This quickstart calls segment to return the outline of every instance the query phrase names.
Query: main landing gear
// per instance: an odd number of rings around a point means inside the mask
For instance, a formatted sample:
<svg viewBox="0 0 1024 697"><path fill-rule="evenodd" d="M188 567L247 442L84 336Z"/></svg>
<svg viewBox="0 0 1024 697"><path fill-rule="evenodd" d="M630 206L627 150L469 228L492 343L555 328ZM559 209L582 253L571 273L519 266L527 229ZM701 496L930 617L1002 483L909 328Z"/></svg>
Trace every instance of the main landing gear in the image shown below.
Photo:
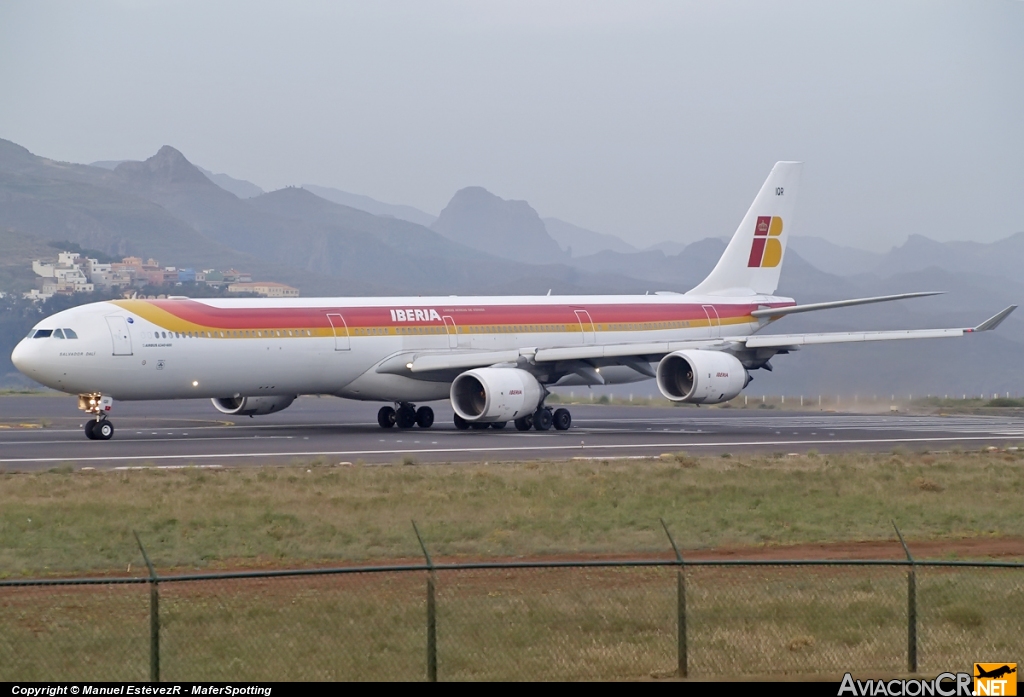
<svg viewBox="0 0 1024 697"><path fill-rule="evenodd" d="M571 425L571 414L566 408L559 408L552 411L549 407L541 406L534 414L514 420L515 428L520 431L528 431L531 427L538 431L547 431L553 427L557 430L564 431L569 429Z"/></svg>
<svg viewBox="0 0 1024 697"><path fill-rule="evenodd" d="M380 408L377 418L379 426L383 428L390 428L397 425L401 430L417 426L421 428L430 428L434 421L434 414L432 409L426 406L417 408L411 403L399 403L397 409L387 406Z"/></svg>
<svg viewBox="0 0 1024 697"><path fill-rule="evenodd" d="M79 409L85 411L90 417L84 425L84 433L89 440L110 440L114 433L114 427L107 417L112 408L112 398L97 393L79 395Z"/></svg>

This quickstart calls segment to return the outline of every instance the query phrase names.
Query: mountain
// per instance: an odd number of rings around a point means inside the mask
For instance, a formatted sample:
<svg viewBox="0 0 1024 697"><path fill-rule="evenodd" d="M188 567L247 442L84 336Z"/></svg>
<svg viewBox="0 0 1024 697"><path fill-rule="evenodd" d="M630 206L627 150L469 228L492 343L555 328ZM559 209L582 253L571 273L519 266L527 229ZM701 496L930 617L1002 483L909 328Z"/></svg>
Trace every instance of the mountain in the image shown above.
<svg viewBox="0 0 1024 697"><path fill-rule="evenodd" d="M145 162L124 162L114 170L119 188L156 203L211 240L269 262L280 264L297 271L336 278L347 294L393 295L508 292L515 287L521 292L543 292L554 287L564 292L597 292L603 280L559 267L541 270L525 264L510 264L485 250L477 251L447 239L430 229L407 221L382 217L322 199L310 191L293 187L243 200L217 186L175 149L166 145ZM639 282L617 277L615 288L636 288Z"/></svg>
<svg viewBox="0 0 1024 697"><path fill-rule="evenodd" d="M570 252L572 257L580 257L607 251L622 253L631 253L639 250L613 235L595 232L552 217L543 218L544 224L549 234L559 245L562 249Z"/></svg>
<svg viewBox="0 0 1024 697"><path fill-rule="evenodd" d="M646 250L659 250L668 255L676 255L683 251L687 244L684 243L668 241L664 241L647 247Z"/></svg>
<svg viewBox="0 0 1024 697"><path fill-rule="evenodd" d="M437 217L410 206L384 203L367 196L349 193L333 188L307 184L303 184L303 188L326 200L342 205L371 213L378 216L390 217L415 223L427 227L433 224Z"/></svg>
<svg viewBox="0 0 1024 697"><path fill-rule="evenodd" d="M788 248L797 251L803 259L819 269L828 273L844 276L870 272L880 265L884 255L864 250L838 245L819 237L807 236L794 236L789 238Z"/></svg>
<svg viewBox="0 0 1024 697"><path fill-rule="evenodd" d="M34 155L19 145L0 139L0 229L23 238L35 239L42 243L65 240L115 256L153 257L168 265L204 268L234 267L252 272L258 278L279 281L300 287L304 294L353 292L358 289L346 280L306 273L271 260L264 260L209 238L172 213L163 205L140 195L146 187L131 181L134 172L142 179L154 178L153 164L118 162L121 172L85 165L58 162ZM209 187L215 196L219 194L244 206L236 197L220 189L199 172L191 173L179 161L177 168L179 174L201 189ZM172 157L173 153L165 151L164 158Z"/></svg>
<svg viewBox="0 0 1024 697"><path fill-rule="evenodd" d="M223 189L242 199L252 198L260 195L265 192L262 188L251 182L234 178L226 174L221 173L216 174L198 166L197 167L205 176Z"/></svg>
<svg viewBox="0 0 1024 697"><path fill-rule="evenodd" d="M265 193L263 189L249 181L236 179L226 174L216 174L201 167L196 166L206 177L223 189L235 195L239 198L250 198ZM90 163L90 166L97 167L113 171L123 163L133 161L125 160L104 160Z"/></svg>
<svg viewBox="0 0 1024 697"><path fill-rule="evenodd" d="M569 256L549 234L537 212L524 201L503 200L481 187L467 187L456 193L431 228L445 237L466 246L509 259L532 264L550 264L568 260Z"/></svg>
<svg viewBox="0 0 1024 697"><path fill-rule="evenodd" d="M878 253L837 245L824 239L813 237L792 237L788 245L819 269L841 276L869 274L881 278L933 268L959 272L980 273L1012 279L1019 277L1020 266L1024 256L1024 231L991 243L959 241L939 242L918 234L910 234L905 242L884 253Z"/></svg>

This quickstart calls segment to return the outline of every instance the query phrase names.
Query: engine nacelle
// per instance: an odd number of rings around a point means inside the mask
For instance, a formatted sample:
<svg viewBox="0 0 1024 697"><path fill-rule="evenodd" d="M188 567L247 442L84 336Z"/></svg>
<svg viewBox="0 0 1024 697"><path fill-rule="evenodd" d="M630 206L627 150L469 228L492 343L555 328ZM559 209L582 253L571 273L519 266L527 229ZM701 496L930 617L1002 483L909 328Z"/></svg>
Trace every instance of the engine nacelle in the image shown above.
<svg viewBox="0 0 1024 697"><path fill-rule="evenodd" d="M665 356L660 362L657 369L657 383L660 391L668 400L701 404L715 404L731 400L739 394L749 381L749 375L738 359L730 354L718 351L698 350L681 350Z"/></svg>
<svg viewBox="0 0 1024 697"><path fill-rule="evenodd" d="M453 381L450 392L450 398L455 412L468 422L499 422L513 420L533 413L546 394L544 389L533 375L526 371L515 368L482 368L464 372Z"/></svg>
<svg viewBox="0 0 1024 697"><path fill-rule="evenodd" d="M284 396L236 397L228 398L215 398L211 400L216 409L225 414L246 416L265 415L280 411L290 406L295 399L296 395Z"/></svg>

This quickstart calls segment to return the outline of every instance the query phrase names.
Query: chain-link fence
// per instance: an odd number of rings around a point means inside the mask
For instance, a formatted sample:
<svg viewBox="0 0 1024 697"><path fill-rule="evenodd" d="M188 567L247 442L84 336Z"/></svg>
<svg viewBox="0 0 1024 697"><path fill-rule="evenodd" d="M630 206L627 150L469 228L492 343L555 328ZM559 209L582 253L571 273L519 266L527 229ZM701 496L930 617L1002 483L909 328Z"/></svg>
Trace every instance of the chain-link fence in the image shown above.
<svg viewBox="0 0 1024 697"><path fill-rule="evenodd" d="M684 561L680 558L619 561L512 562L434 565L428 555L426 563L397 566L167 576L91 579L0 580L0 680L419 680L561 680L688 676L702 677L811 675L838 676L847 671L894 673L965 670L977 660L1015 660L1024 646L1024 563L875 560L871 561Z"/></svg>

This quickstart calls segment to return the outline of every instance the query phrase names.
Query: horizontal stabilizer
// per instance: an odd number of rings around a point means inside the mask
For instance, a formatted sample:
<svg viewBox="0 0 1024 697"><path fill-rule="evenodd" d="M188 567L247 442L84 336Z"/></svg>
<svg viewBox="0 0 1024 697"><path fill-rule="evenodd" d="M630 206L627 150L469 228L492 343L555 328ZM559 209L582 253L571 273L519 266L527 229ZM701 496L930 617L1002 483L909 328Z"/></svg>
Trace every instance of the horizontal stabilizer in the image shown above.
<svg viewBox="0 0 1024 697"><path fill-rule="evenodd" d="M756 318L771 317L780 317L785 315L819 310L862 305L942 294L946 291L930 291L928 292L918 292L835 301L775 308L765 308L752 311L751 315Z"/></svg>

